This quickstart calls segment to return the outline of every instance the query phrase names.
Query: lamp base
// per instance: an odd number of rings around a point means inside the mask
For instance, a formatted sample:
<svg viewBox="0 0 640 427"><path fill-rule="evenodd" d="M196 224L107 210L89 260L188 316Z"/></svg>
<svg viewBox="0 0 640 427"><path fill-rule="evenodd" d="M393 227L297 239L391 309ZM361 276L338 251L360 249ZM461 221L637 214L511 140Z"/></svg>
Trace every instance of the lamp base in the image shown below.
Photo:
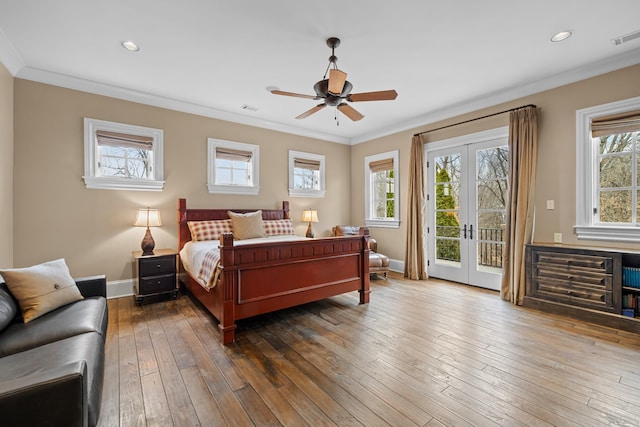
<svg viewBox="0 0 640 427"><path fill-rule="evenodd" d="M314 231L313 231L311 222L310 221L306 232L306 237L309 238L314 238Z"/></svg>
<svg viewBox="0 0 640 427"><path fill-rule="evenodd" d="M153 250L155 246L155 242L152 236L149 228L147 228L146 232L141 244L141 248L143 251L142 255L154 255L154 254Z"/></svg>

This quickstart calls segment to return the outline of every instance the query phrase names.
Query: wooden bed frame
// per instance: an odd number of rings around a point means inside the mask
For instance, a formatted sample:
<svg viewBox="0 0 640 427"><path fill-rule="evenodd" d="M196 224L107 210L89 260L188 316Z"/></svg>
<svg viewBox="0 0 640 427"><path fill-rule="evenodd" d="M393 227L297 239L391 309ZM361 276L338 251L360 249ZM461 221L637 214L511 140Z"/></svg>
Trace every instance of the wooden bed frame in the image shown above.
<svg viewBox="0 0 640 427"><path fill-rule="evenodd" d="M370 294L369 269L368 228L362 227L358 236L317 238L300 241L234 246L232 233L224 233L220 239L220 264L221 272L218 284L210 290L206 289L180 265L180 281L208 310L218 321L223 343L228 344L234 341L237 320L294 306L357 290L359 294L360 304L368 303ZM252 212L258 209L186 209L186 199L179 199L178 213L179 233L179 251L192 238L186 221L217 220L228 219L227 210L242 213ZM289 203L283 200L282 209L262 209L263 220L289 219Z"/></svg>

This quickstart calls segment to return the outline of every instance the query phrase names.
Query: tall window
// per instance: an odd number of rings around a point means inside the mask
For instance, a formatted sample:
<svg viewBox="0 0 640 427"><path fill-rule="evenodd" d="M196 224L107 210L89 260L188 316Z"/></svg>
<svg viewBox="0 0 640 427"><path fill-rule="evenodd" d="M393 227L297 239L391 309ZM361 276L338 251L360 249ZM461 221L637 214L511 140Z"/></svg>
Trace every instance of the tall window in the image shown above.
<svg viewBox="0 0 640 427"><path fill-rule="evenodd" d="M324 176L325 174L325 156L316 154L295 151L289 150L289 195L295 197L323 197L325 192Z"/></svg>
<svg viewBox="0 0 640 427"><path fill-rule="evenodd" d="M208 185L209 193L244 194L257 194L259 190L258 181L258 157L259 147L256 145L240 143L209 138L208 141Z"/></svg>
<svg viewBox="0 0 640 427"><path fill-rule="evenodd" d="M398 168L398 150L389 152L365 157L365 224L369 226L388 227L399 227L399 222L398 201L399 191Z"/></svg>
<svg viewBox="0 0 640 427"><path fill-rule="evenodd" d="M85 132L85 172L84 179L87 188L149 190L157 191L162 190L164 184L162 164L162 130L85 118L84 122Z"/></svg>
<svg viewBox="0 0 640 427"><path fill-rule="evenodd" d="M636 241L640 238L640 209L638 205L640 199L640 98L627 100L578 111L578 178L577 223L576 230L580 238L601 240Z"/></svg>

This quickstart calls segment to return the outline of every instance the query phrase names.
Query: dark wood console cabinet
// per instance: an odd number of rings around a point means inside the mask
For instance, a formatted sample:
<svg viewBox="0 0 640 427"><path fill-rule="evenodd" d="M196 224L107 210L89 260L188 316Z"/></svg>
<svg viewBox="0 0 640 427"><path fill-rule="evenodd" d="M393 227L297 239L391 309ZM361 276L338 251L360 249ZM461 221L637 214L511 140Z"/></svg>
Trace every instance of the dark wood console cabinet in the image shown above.
<svg viewBox="0 0 640 427"><path fill-rule="evenodd" d="M530 307L558 314L568 315L582 320L640 333L640 319L622 315L622 308L623 293L632 291L623 289L623 265L640 266L640 253L631 251L552 244L531 244L526 246L526 277L524 305Z"/></svg>

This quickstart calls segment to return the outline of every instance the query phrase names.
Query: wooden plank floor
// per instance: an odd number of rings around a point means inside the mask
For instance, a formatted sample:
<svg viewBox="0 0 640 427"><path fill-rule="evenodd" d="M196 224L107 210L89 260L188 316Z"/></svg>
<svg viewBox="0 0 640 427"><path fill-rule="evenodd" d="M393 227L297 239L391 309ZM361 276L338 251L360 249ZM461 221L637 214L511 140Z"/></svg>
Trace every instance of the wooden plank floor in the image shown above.
<svg viewBox="0 0 640 427"><path fill-rule="evenodd" d="M215 320L188 296L136 307L132 297L109 300L110 320L106 348L105 383L100 426L272 426L276 425L403 426L567 426L640 425L640 336L514 306L501 300L497 293L437 280L418 282L405 280L393 273L388 281L372 280L371 303L358 306L357 292L239 322L236 344L221 346Z"/></svg>

